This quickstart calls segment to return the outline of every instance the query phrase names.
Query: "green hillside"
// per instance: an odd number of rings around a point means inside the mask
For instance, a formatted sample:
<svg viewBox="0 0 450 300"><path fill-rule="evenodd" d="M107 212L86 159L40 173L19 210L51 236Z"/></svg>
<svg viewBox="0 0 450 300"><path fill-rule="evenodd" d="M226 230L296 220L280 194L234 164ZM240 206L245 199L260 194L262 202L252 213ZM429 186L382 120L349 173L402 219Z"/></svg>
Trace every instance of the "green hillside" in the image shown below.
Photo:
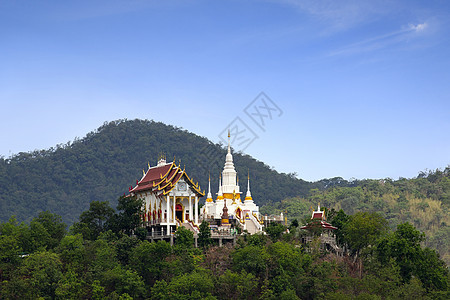
<svg viewBox="0 0 450 300"><path fill-rule="evenodd" d="M147 164L155 165L159 155L164 152L169 162L175 156L175 161L185 167L188 173L203 189L207 189L208 172L211 172L213 192L218 185L218 174L222 170L226 153L225 147L212 143L207 139L181 129L161 123L145 120L119 120L105 124L85 137L51 149L18 154L8 159L0 158L0 221L7 221L11 215L15 215L19 221L28 221L37 216L40 211L47 210L62 216L64 222L71 224L84 211L88 209L90 202L94 200L107 201L114 207L119 196L128 191L129 185L135 185L136 179L140 179L143 168L147 169ZM311 188L321 188L323 183L311 183L298 179L291 175L281 174L249 156L235 153L234 157L236 168L241 179L241 188L245 191L247 171L250 170L252 193L256 202L261 205L271 202L276 202L288 197L306 196Z"/></svg>
<svg viewBox="0 0 450 300"><path fill-rule="evenodd" d="M278 213L282 211L287 211L289 218L294 219L305 220L311 217L311 206L316 207L320 201L321 206L337 211L341 209L348 214L367 211L372 212L379 212L389 223L392 229L401 223L408 222L412 224L419 230L427 235L425 245L438 250L444 261L450 266L450 166L443 170L439 170L420 173L417 178L409 179L401 178L397 180L386 179L382 180L373 180L369 179L348 183L348 186L332 187L322 191L312 190L310 196L305 198L300 196L286 199L271 205L267 205L261 210L265 213ZM346 181L342 180L341 185Z"/></svg>

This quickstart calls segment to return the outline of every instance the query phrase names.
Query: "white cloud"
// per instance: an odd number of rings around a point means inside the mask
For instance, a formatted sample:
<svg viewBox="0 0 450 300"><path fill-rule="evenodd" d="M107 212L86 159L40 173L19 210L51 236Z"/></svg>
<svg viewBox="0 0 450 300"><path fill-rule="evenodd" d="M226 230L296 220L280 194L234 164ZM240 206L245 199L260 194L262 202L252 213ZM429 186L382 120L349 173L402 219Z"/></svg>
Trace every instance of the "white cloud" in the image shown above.
<svg viewBox="0 0 450 300"><path fill-rule="evenodd" d="M409 28L414 31L417 32L423 32L428 26L428 25L425 21L424 23L415 25L411 24L409 24Z"/></svg>

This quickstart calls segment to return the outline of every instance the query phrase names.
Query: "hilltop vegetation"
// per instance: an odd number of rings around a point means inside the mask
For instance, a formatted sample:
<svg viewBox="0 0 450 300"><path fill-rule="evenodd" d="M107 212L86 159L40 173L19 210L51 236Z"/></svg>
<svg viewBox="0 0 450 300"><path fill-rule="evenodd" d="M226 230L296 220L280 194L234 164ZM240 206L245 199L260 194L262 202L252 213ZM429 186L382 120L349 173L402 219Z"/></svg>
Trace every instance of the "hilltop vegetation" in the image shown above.
<svg viewBox="0 0 450 300"><path fill-rule="evenodd" d="M64 222L72 224L82 212L87 209L92 201L110 201L113 207L117 205L116 198L128 191L128 187L135 184L136 180L141 178L143 168L147 169L148 164L155 165L160 154L164 152L169 162L174 157L177 164L186 169L190 177L197 181L203 189L207 188L208 173L211 173L212 187L218 187L218 176L223 168L226 151L221 145L212 143L205 138L175 127L148 120L120 120L107 123L84 137L51 149L17 154L10 158L0 158L0 221L7 221L12 214L20 221L24 220L29 221L41 211L48 210L62 216ZM319 188L321 183L311 183L298 179L291 175L281 174L249 156L235 153L234 158L238 174L242 174L241 181L246 178L247 171L251 169L252 191L257 203L263 205L268 202L276 202L288 197L300 195L306 196L310 188Z"/></svg>
<svg viewBox="0 0 450 300"><path fill-rule="evenodd" d="M60 217L48 212L42 212L29 224L19 223L13 218L0 225L0 294L2 299L204 299L395 299L449 299L449 271L435 251L419 245L425 236L408 223L399 224L395 231L389 231L386 220L377 213L359 212L349 216L339 210L329 222L339 223L340 247L346 246L348 250L344 256L338 256L322 251L317 243L320 232L316 231L317 236L309 245L300 244L299 240L305 233L298 230L296 222L292 222L287 233L284 225L271 223L266 229L268 234L243 235L238 237L236 247L228 246L222 247L212 246L208 223L202 223L199 239L200 248L193 248L194 238L193 233L183 227L178 228L173 246L164 241L149 243L141 233L139 199L120 197L118 211L114 213L107 202L93 202L67 234ZM130 235L133 229L136 235Z"/></svg>
<svg viewBox="0 0 450 300"><path fill-rule="evenodd" d="M15 215L17 220L29 222L42 211L51 211L61 216L63 221L68 224L78 221L78 216L87 209L92 201L107 201L115 208L119 196L126 192L142 175L142 169L155 164L158 157L163 152L170 162L173 157L204 190L207 186L208 174L211 173L213 193L218 184L218 174L222 171L226 149L221 145L212 143L204 138L175 127L147 120L118 120L105 124L85 137L51 149L18 154L8 158L0 158L0 221L7 221L11 215ZM362 211L380 212L388 221L392 229L402 222L409 222L426 234L425 245L437 249L446 262L450 264L450 230L449 226L450 184L449 169L420 173L417 178L409 179L357 180L349 182L341 178L324 179L314 183L303 181L290 174L281 174L246 154L234 153L234 162L243 183L249 169L253 197L263 213L279 213L285 210L290 219L307 220L310 216L310 206L316 207L318 203L337 211L342 208L347 215ZM240 188L246 189L245 182Z"/></svg>
<svg viewBox="0 0 450 300"><path fill-rule="evenodd" d="M389 179L379 180L366 180L347 182L339 177L332 181L339 181L342 186L333 186L324 190L313 189L308 197L293 197L263 207L262 213L279 213L287 210L288 217L293 219L297 218L305 222L311 215L311 207L316 207L318 203L335 211L342 209L345 213L350 214L363 211L379 212L389 223L392 230L399 224L408 222L426 234L425 245L438 250L444 260L450 265L450 166L442 170L438 170L426 172L421 172L417 178L393 180Z"/></svg>

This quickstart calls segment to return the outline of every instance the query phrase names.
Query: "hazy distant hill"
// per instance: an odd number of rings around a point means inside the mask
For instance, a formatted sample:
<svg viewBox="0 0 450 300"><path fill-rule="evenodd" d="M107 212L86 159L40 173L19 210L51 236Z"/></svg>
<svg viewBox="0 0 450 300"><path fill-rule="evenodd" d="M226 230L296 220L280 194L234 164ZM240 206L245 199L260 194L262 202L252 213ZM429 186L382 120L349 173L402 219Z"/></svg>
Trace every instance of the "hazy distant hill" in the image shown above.
<svg viewBox="0 0 450 300"><path fill-rule="evenodd" d="M19 220L29 220L43 210L48 210L62 216L65 222L70 223L77 219L80 213L88 208L89 202L93 200L109 200L114 208L118 197L128 191L128 187L135 184L142 175L142 168L148 169L146 164L155 165L160 153L164 152L169 162L175 155L177 164L181 161L181 166L186 168L188 174L198 181L202 189L207 189L208 172L211 172L213 192L217 192L218 176L223 167L226 151L222 146L212 143L205 138L175 127L147 120L120 120L105 124L85 137L51 149L26 153L20 153L9 159L0 158L0 221L5 221L12 215L16 215ZM323 182L312 183L300 180L291 175L279 173L249 156L235 153L234 160L241 182L241 188L245 193L247 170L250 170L251 187L253 198L260 205L270 202L276 202L288 197L306 196L310 189L324 186Z"/></svg>

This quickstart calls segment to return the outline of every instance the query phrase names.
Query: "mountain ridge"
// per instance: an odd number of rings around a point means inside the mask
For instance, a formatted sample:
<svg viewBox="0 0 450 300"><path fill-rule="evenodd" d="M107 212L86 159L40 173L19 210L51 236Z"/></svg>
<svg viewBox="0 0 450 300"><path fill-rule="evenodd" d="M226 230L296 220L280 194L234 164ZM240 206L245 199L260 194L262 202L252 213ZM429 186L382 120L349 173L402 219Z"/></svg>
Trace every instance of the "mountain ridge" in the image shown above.
<svg viewBox="0 0 450 300"><path fill-rule="evenodd" d="M185 167L188 173L203 189L207 188L208 175L211 174L212 193L218 185L218 175L222 170L227 150L220 144L215 144L205 138L178 127L150 120L132 120L122 119L105 123L82 138L52 147L46 150L37 150L30 152L21 152L9 158L0 157L0 221L6 221L12 215L16 215L19 221L28 221L41 211L48 210L61 215L66 223L71 223L77 220L80 213L88 208L89 203L94 200L109 201L114 207L118 197L128 191L128 187L135 184L136 179L140 179L142 168L147 168L147 164L154 165L159 155L164 152L170 162L173 156L176 163ZM280 173L248 155L238 152L233 154L234 161L238 174L247 174L249 169L253 196L258 205L276 202L288 197L299 196L306 196L311 188L324 188L321 182L308 182L289 174ZM240 186L243 192L246 188L246 182Z"/></svg>

